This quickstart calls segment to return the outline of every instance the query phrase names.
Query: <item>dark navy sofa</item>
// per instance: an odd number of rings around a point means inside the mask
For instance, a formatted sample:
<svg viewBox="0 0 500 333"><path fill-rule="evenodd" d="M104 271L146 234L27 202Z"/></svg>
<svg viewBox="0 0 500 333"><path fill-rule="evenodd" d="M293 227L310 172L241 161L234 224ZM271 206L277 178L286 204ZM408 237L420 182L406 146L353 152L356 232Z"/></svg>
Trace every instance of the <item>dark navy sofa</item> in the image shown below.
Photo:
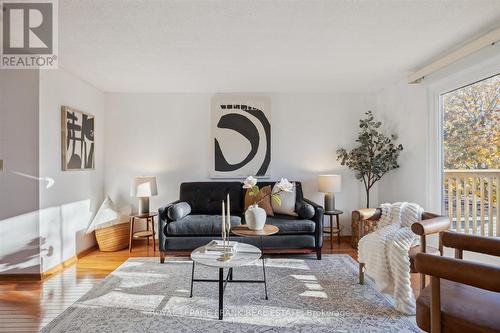
<svg viewBox="0 0 500 333"><path fill-rule="evenodd" d="M240 182L217 182L187 182L181 184L179 200L171 203L159 209L158 227L159 239L160 261L164 262L166 253L187 252L206 244L212 240L221 238L221 203L229 192L231 203L231 225L245 224L244 215L244 201L245 191ZM280 231L275 235L263 237L263 249L275 252L298 253L315 252L319 261L321 257L321 251L323 240L323 229L322 224L324 211L322 207L304 198L301 183L296 181L296 212L304 208L314 211L314 215L307 219L299 216L277 215L267 217L266 224L276 225ZM191 208L191 212L186 216L176 221L172 221L168 216L169 207L180 202L187 202ZM260 246L260 240L255 237L241 237L232 235L231 239ZM259 182L257 186L261 187L269 185L274 186L275 182Z"/></svg>

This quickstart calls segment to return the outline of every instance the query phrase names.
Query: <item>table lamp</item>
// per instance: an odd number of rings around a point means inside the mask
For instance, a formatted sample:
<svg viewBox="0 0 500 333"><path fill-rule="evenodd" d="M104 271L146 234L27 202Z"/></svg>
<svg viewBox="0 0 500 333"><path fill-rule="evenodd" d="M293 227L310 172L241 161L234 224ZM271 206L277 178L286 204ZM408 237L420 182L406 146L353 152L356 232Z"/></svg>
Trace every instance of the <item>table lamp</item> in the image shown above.
<svg viewBox="0 0 500 333"><path fill-rule="evenodd" d="M156 177L152 176L139 176L134 178L131 189L131 196L139 198L139 205L138 214L144 214L149 213L149 197L154 196L158 194L157 189Z"/></svg>
<svg viewBox="0 0 500 333"><path fill-rule="evenodd" d="M340 192L342 183L340 175L318 175L319 192L325 193L324 204L325 211L330 212L335 210L335 199L334 192Z"/></svg>

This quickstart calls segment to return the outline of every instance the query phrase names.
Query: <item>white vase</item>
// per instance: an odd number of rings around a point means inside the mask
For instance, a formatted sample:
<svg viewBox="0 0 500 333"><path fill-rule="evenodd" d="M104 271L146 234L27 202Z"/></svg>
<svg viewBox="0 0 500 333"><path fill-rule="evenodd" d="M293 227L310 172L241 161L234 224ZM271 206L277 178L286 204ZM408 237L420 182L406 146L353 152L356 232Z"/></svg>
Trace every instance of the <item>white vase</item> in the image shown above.
<svg viewBox="0 0 500 333"><path fill-rule="evenodd" d="M249 206L245 213L245 220L247 225L249 229L254 230L262 230L264 227L266 220L266 211L258 206L259 205L252 205L250 206Z"/></svg>

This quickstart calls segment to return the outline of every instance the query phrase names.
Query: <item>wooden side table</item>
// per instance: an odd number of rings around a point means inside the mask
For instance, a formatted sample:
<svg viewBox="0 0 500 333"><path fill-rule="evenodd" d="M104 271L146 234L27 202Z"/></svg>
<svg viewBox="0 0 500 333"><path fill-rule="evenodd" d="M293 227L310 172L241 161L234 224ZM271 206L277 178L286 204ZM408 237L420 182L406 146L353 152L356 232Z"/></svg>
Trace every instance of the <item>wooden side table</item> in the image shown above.
<svg viewBox="0 0 500 333"><path fill-rule="evenodd" d="M153 241L153 246L154 252L156 249L155 238L154 221L154 217L159 214L156 212L150 212L145 214L136 214L130 216L130 231L129 248L129 252L133 251L132 250L132 242L134 238L136 239L147 238L147 244L149 247L149 238L152 237ZM134 225L136 219L146 219L146 230L134 232ZM150 231L149 224L151 221L151 229Z"/></svg>
<svg viewBox="0 0 500 333"><path fill-rule="evenodd" d="M341 229L339 221L339 215L343 214L343 211L339 210L335 210L333 211L326 211L325 210L324 215L329 216L330 226L328 227L324 227L323 230L324 233L330 234L330 243L332 250L333 248L333 235L336 234L338 240L338 244L340 244L340 239ZM334 215L336 218L336 227L333 226L333 219Z"/></svg>

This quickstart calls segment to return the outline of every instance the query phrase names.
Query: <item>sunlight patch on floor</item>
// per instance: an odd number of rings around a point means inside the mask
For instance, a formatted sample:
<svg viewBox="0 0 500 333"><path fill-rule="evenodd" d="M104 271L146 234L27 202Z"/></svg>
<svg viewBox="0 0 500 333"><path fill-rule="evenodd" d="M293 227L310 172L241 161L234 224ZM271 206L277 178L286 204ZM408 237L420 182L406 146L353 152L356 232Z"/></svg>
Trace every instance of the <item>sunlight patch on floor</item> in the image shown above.
<svg viewBox="0 0 500 333"><path fill-rule="evenodd" d="M152 311L158 307L164 298L164 295L144 295L127 293L119 291L112 291L96 298L91 299L84 301L78 303L84 306L95 306L119 308L124 308L141 311Z"/></svg>
<svg viewBox="0 0 500 333"><path fill-rule="evenodd" d="M312 290L308 290L300 294L300 296L306 297L323 298L328 298L327 294L325 292Z"/></svg>
<svg viewBox="0 0 500 333"><path fill-rule="evenodd" d="M148 272L139 272L121 271L117 271L112 275L120 280L117 288L135 288L152 284L157 283L162 283L166 281L171 276L168 274L163 274Z"/></svg>
<svg viewBox="0 0 500 333"><path fill-rule="evenodd" d="M308 270L310 269L306 262L306 260L298 259L274 259L268 258L265 263L266 267L285 268L291 269Z"/></svg>
<svg viewBox="0 0 500 333"><path fill-rule="evenodd" d="M134 267L139 267L144 265L146 263L137 261L129 260L127 261L125 261L120 267L120 269L122 269ZM119 271L114 271L117 272Z"/></svg>
<svg viewBox="0 0 500 333"><path fill-rule="evenodd" d="M324 292L320 290L324 290L324 289L317 281L317 280L316 276L312 275L290 275L294 278L303 282L305 287L306 289L308 289L299 295L305 297L324 298L328 298L328 295Z"/></svg>
<svg viewBox="0 0 500 333"><path fill-rule="evenodd" d="M298 275L292 274L291 276L296 279L298 280L305 281L317 281L317 280L316 276L312 275Z"/></svg>
<svg viewBox="0 0 500 333"><path fill-rule="evenodd" d="M324 289L320 284L316 283L305 283L306 288L308 288L310 290L322 290Z"/></svg>

